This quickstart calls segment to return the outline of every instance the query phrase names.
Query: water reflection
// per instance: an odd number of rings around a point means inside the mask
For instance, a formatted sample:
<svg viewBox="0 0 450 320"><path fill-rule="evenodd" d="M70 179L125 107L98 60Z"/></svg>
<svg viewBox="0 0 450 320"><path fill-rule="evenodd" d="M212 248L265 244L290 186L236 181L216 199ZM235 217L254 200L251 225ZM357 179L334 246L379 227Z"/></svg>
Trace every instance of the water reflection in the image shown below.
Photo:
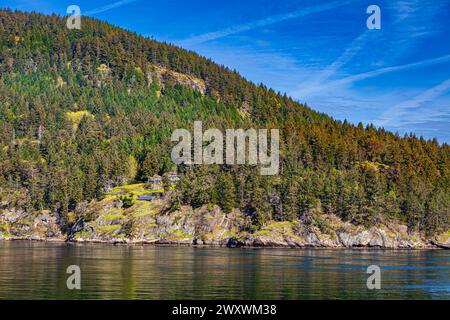
<svg viewBox="0 0 450 320"><path fill-rule="evenodd" d="M0 242L0 299L387 299L450 299L450 252L441 250L392 251L388 250L261 249L243 249L131 246L53 244L33 242ZM370 265L379 265L382 269L382 289L371 291L366 288L366 268ZM82 272L82 290L69 291L66 286L67 277L66 270L69 265L79 265Z"/></svg>

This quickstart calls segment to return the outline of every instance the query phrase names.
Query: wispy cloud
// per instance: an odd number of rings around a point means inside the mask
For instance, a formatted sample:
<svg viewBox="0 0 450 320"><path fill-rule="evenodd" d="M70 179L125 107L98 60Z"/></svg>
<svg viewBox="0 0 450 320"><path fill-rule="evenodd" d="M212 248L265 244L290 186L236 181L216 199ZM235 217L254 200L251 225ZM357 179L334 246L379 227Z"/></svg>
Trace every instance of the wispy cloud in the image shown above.
<svg viewBox="0 0 450 320"><path fill-rule="evenodd" d="M388 32L384 33L383 37L376 45L381 48L379 56L379 64L381 65L387 61L393 64L399 58L413 48L422 37L434 35L443 29L439 19L436 19L437 15L443 12L448 4L444 1L426 0L402 0L400 1L389 1L386 8L389 13L393 17L393 21Z"/></svg>
<svg viewBox="0 0 450 320"><path fill-rule="evenodd" d="M182 46L188 46L222 38L231 35L251 30L288 20L293 19L320 12L340 7L348 4L354 2L354 0L348 0L346 1L336 1L325 4L307 8L285 14L281 14L272 16L259 20L233 26L225 29L196 36L180 41L178 44Z"/></svg>
<svg viewBox="0 0 450 320"><path fill-rule="evenodd" d="M289 94L296 98L304 98L307 94L322 90L324 85L328 87L325 82L337 73L342 67L348 63L370 43L374 46L384 47L386 42L390 44L385 50L380 50L379 54L382 65L386 63L384 58L388 56L390 60L406 51L419 36L430 35L433 18L442 6L433 6L425 0L420 1L416 0L403 1L393 2L390 8L393 12L394 20L390 27L397 31L394 33L388 32L388 33L371 30L367 30L362 33L350 43L341 55L321 72L306 83L302 84L295 90ZM380 69L375 73L369 72L355 76L354 81L358 80L358 77L371 77L380 74L393 71L389 67ZM341 84L352 80L350 77L342 80L335 81L334 84ZM415 66L411 65L397 70L407 69ZM420 22L422 23L420 28L416 26ZM395 50L394 54L390 50ZM401 46L395 44L401 43Z"/></svg>
<svg viewBox="0 0 450 320"><path fill-rule="evenodd" d="M301 92L309 94L326 89L347 85L350 85L358 81L366 79L371 78L384 74L392 72L401 71L432 65L446 62L450 61L450 55L445 55L437 58L429 59L407 64L395 66L380 68L372 71L361 73L326 83L322 86L312 86L308 87L308 90L304 90Z"/></svg>
<svg viewBox="0 0 450 320"><path fill-rule="evenodd" d="M96 8L92 10L87 11L82 14L86 15L93 15L105 12L118 7L137 1L138 0L122 0L100 7Z"/></svg>
<svg viewBox="0 0 450 320"><path fill-rule="evenodd" d="M413 111L419 107L426 102L429 102L450 89L450 79L447 79L438 85L434 87L429 89L417 96L412 99L402 102L394 106L386 111L376 120L374 122L375 125L380 126L391 125L396 126L400 125L406 121L407 117L408 111ZM426 117L426 114L422 115Z"/></svg>
<svg viewBox="0 0 450 320"><path fill-rule="evenodd" d="M298 89L295 90L290 93L291 96L299 98L303 97L306 94L320 89L319 87L323 82L327 80L339 70L342 66L346 64L364 47L370 36L370 31L365 31L355 39L352 42L337 59L311 80L309 80L307 84L302 86Z"/></svg>

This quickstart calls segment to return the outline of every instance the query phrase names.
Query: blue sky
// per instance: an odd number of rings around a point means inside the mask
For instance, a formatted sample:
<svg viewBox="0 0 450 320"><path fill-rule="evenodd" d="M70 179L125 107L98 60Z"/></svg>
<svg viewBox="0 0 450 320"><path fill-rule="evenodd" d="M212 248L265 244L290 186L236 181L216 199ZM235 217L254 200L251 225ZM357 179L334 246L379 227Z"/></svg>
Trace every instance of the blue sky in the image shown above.
<svg viewBox="0 0 450 320"><path fill-rule="evenodd" d="M336 118L353 122L373 123L399 133L414 132L427 138L437 137L441 142L450 142L450 0L353 0L328 0L324 1L302 0L238 0L220 1L204 0L184 1L110 0L91 1L79 0L14 0L2 0L0 6L27 11L65 14L68 6L74 4L79 6L83 14L103 20L161 41L169 42L197 52L237 71L250 80L267 85ZM367 15L366 10L371 3L381 7L381 30L368 30L366 26Z"/></svg>

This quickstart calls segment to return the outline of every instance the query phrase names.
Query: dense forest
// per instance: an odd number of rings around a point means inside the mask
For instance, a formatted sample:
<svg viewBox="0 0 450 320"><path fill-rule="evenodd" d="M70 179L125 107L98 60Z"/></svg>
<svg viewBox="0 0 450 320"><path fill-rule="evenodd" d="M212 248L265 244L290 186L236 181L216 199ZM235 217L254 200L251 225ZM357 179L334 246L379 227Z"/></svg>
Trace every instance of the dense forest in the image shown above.
<svg viewBox="0 0 450 320"><path fill-rule="evenodd" d="M178 166L181 179L172 194L173 205L187 204L197 207L207 204L218 204L226 213L237 207L250 217L255 231L268 220L283 221L298 219L307 224L315 214L332 213L351 223L369 226L385 221L394 221L406 224L412 229L428 235L448 230L450 226L449 209L450 150L448 145L410 135L403 137L372 126L355 125L335 120L264 86L251 83L235 72L193 53L174 46L154 41L94 19L83 18L82 30L68 30L64 18L0 10L0 208L17 208L28 211L52 210L63 227L67 222L67 215L81 202L99 198L112 187L146 180L151 175L173 171L171 133L178 128L192 128L194 121L201 120L206 128L276 128L280 130L280 173L276 176L261 176L256 166ZM162 83L157 70L170 70L205 84L205 92L168 78Z"/></svg>

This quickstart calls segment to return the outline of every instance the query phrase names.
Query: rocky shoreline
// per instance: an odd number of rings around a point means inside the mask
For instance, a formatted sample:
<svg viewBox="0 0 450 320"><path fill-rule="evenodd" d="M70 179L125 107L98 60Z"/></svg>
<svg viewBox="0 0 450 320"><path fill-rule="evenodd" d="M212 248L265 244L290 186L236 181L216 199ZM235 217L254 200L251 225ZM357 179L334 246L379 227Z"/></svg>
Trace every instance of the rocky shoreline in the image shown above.
<svg viewBox="0 0 450 320"><path fill-rule="evenodd" d="M277 249L334 249L339 250L343 249L362 250L378 249L389 250L435 250L450 249L449 244L439 244L432 241L420 246L403 246L395 247L373 246L353 246L349 247L341 246L321 246L309 244L304 245L286 244L274 243L270 242L264 243L258 242L254 243L250 242L233 242L235 241L219 243L218 242L210 243L192 243L160 240L154 241L142 240L125 240L121 239L113 240L83 240L68 241L64 239L54 238L37 238L33 237L25 238L16 238L18 237L8 238L0 237L0 242L17 242L21 241L51 243L61 243L76 245L94 245L98 244L118 246L118 245L131 246L155 246L162 247L166 246L171 247L199 247L222 248L245 248L254 249L258 248Z"/></svg>
<svg viewBox="0 0 450 320"><path fill-rule="evenodd" d="M442 235L427 239L403 225L390 223L381 224L376 227L366 228L342 221L337 216L320 214L314 217L311 223L305 224L299 221L287 222L268 221L261 229L250 231L244 226L248 225L247 216L236 210L226 215L218 206L206 206L195 209L185 206L176 211L168 212L156 204L141 203L129 211L109 205L93 208L97 214L91 220L76 224L70 235L63 233L54 217L47 212L36 215L27 215L22 212L4 211L0 218L0 240L9 241L26 240L35 241L79 243L98 243L120 245L145 245L190 246L268 248L373 248L396 249L447 249L450 243L450 233L446 232Z"/></svg>

